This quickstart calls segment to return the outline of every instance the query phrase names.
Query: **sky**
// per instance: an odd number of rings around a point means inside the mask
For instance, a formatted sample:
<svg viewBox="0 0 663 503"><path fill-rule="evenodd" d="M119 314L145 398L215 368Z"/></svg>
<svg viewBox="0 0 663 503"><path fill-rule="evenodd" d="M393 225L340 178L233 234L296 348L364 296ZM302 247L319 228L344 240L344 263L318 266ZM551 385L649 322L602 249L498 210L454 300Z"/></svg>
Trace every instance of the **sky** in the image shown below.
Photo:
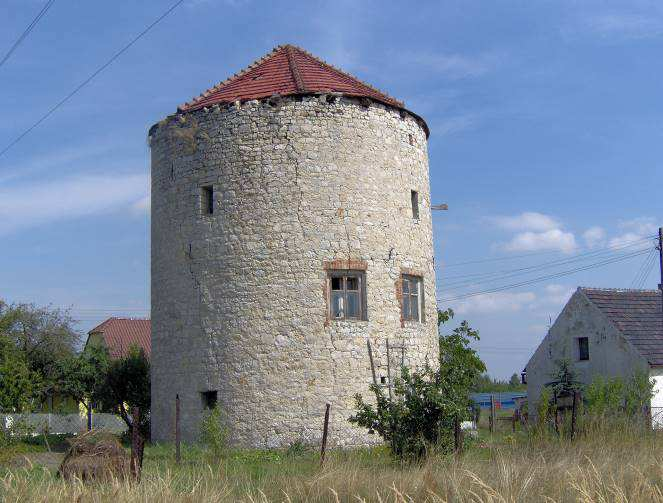
<svg viewBox="0 0 663 503"><path fill-rule="evenodd" d="M658 270L652 237L663 220L660 192L663 181L663 114L660 86L663 76L663 3L656 1L417 1L260 2L255 0L187 0L51 115L0 157L0 299L69 308L83 333L109 316L149 316L149 127L204 90L237 72L281 43L296 44L397 98L426 120L431 130L429 146L432 203L447 203L450 209L433 215L438 305L455 309L457 323L466 318L482 337L475 345L493 377L505 378L519 372L577 286L657 288ZM56 0L0 70L0 151L6 147L172 5L174 0L80 2ZM4 0L0 5L0 54L4 55L44 5L46 0ZM585 270L550 278L546 276L588 266Z"/></svg>

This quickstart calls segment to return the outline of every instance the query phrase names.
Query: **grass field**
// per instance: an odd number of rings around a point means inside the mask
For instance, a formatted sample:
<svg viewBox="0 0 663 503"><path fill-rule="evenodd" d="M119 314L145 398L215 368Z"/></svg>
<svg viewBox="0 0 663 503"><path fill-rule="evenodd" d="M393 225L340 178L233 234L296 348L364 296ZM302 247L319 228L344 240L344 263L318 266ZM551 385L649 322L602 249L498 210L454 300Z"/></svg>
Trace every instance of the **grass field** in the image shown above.
<svg viewBox="0 0 663 503"><path fill-rule="evenodd" d="M484 433L459 456L434 456L420 464L403 464L391 458L385 448L331 452L324 467L320 469L318 452L299 448L279 451L231 451L221 460L213 461L202 448L185 448L181 466L174 463L172 446L151 446L147 448L142 482L138 484L118 481L102 484L67 483L54 476L54 467L38 463L45 450L32 445L18 447L10 463L4 455L4 468L0 468L0 500L10 502L40 501L77 502L237 501L256 502L416 501L501 502L541 501L628 502L663 501L663 435L621 424L596 429L573 442L550 435L537 435L497 433L492 438Z"/></svg>

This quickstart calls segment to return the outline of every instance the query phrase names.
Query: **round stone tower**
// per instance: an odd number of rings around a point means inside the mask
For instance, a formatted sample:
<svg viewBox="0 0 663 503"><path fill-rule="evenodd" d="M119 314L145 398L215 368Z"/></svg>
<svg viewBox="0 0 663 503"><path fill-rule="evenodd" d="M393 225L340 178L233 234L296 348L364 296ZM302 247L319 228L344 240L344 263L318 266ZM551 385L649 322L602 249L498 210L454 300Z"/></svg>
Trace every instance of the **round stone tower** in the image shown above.
<svg viewBox="0 0 663 503"><path fill-rule="evenodd" d="M155 441L173 440L176 394L180 397L182 439L196 441L205 410L219 403L233 443L243 446L264 447L283 446L295 441L320 442L326 402L331 404L330 445L362 445L380 440L348 422L357 392L369 398L371 382L387 387L402 365L413 367L438 360L437 323L427 148L428 131L425 122L394 99L294 46L280 46L245 70L209 90L151 128L149 135L152 154L152 434Z"/></svg>

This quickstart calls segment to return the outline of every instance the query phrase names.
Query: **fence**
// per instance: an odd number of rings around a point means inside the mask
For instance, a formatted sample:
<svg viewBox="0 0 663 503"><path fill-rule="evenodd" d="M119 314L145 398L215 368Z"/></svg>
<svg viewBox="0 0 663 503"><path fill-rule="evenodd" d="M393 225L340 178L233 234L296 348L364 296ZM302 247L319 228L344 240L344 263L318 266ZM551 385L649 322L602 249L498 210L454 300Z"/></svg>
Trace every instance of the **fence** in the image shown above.
<svg viewBox="0 0 663 503"><path fill-rule="evenodd" d="M651 415L652 427L658 429L663 427L663 407L651 407L650 411Z"/></svg>
<svg viewBox="0 0 663 503"><path fill-rule="evenodd" d="M21 429L25 429L33 434L51 433L56 434L73 434L78 433L87 429L87 417L77 414L60 414L44 413L22 414L0 414L0 427L11 432L13 426L21 424ZM127 430L126 423L119 417L113 414L104 413L92 414L92 428L105 431L116 434L122 433Z"/></svg>

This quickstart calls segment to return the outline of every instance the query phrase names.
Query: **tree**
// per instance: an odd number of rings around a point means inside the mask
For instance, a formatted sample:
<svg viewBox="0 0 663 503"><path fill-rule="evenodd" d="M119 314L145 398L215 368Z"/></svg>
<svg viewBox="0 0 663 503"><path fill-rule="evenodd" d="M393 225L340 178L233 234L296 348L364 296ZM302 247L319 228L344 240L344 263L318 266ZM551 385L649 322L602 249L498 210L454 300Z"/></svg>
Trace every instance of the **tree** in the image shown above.
<svg viewBox="0 0 663 503"><path fill-rule="evenodd" d="M39 390L42 397L52 389L58 369L59 362L73 355L80 340L80 336L73 327L73 320L66 311L45 307L37 307L33 304L14 304L8 305L0 300L0 335L18 351L22 354L29 369L40 376L41 389Z"/></svg>
<svg viewBox="0 0 663 503"><path fill-rule="evenodd" d="M30 370L24 356L18 351L14 347L7 338L0 334L0 411L6 412L19 413L27 411L33 407L36 400L41 383L38 374Z"/></svg>
<svg viewBox="0 0 663 503"><path fill-rule="evenodd" d="M88 413L88 419L96 401L100 398L103 393L110 361L107 349L99 345L89 345L81 354L69 357L59 362L56 383L57 391L72 397L84 405Z"/></svg>
<svg viewBox="0 0 663 503"><path fill-rule="evenodd" d="M420 459L430 449L437 449L443 452L449 452L453 445L454 423L470 417L471 406L469 396L470 387L478 375L485 371L485 366L474 350L469 347L470 341L478 339L478 331L472 330L465 321L449 335L440 337L439 363L434 369L427 362L422 370L415 371L402 367L400 377L394 381L394 397L389 399L378 385L372 385L370 389L375 394L376 406L365 402L360 394L356 394L356 414L349 418L350 422L377 432L389 443L393 454L401 458ZM438 326L452 318L454 314L450 309L446 311L438 311Z"/></svg>
<svg viewBox="0 0 663 503"><path fill-rule="evenodd" d="M133 420L130 414L133 407L139 407L141 415L141 423L139 427L144 437L149 438L149 415L151 398L150 393L150 364L143 350L132 345L127 356L111 361L107 371L105 380L99 391L98 396L103 407L107 410L111 410L119 415L131 430L133 426Z"/></svg>
<svg viewBox="0 0 663 503"><path fill-rule="evenodd" d="M575 392L581 390L582 386L577 377L577 374L570 360L566 359L555 360L556 370L551 375L553 380L548 384L555 396L566 395L571 395Z"/></svg>
<svg viewBox="0 0 663 503"><path fill-rule="evenodd" d="M521 382L519 377L518 374L514 373L510 378L509 380L509 384L513 389L517 389L521 386Z"/></svg>

